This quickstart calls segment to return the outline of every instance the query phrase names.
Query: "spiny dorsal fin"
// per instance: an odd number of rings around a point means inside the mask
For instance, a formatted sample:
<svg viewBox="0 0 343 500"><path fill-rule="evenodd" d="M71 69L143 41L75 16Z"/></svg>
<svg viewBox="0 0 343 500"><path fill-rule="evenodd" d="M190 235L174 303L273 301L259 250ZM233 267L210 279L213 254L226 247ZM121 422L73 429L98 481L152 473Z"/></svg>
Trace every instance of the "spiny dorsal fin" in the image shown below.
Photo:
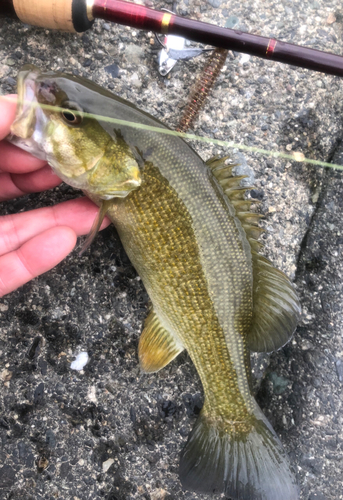
<svg viewBox="0 0 343 500"><path fill-rule="evenodd" d="M245 199L245 192L253 188L240 187L240 182L245 176L233 176L232 171L235 165L225 163L228 157L222 158L215 157L207 162L213 174L219 182L234 208L248 239L252 251L253 273L253 318L251 330L247 336L248 347L254 351L272 351L280 348L289 341L296 327L300 313L300 305L296 294L290 281L285 274L274 267L269 260L257 253L264 246L256 240L265 231L257 225L263 216L257 213L250 212L250 207L257 201Z"/></svg>
<svg viewBox="0 0 343 500"><path fill-rule="evenodd" d="M245 224L243 221L242 226L246 233L248 240L250 240L250 238L257 240L265 230L262 228L248 224ZM236 215L239 217L239 214Z"/></svg>
<svg viewBox="0 0 343 500"><path fill-rule="evenodd" d="M164 367L175 358L178 354L184 350L184 347L175 339L173 335L166 330L161 324L154 311L151 310L145 322L145 325L139 341L138 354L140 365L143 371L149 373L158 371Z"/></svg>
<svg viewBox="0 0 343 500"><path fill-rule="evenodd" d="M229 156L223 157L219 157L218 155L206 161L206 163L210 168L213 174L219 182L225 179L233 177L232 170L239 164L235 163L231 163L227 164L226 162L229 158Z"/></svg>
<svg viewBox="0 0 343 500"><path fill-rule="evenodd" d="M239 217L242 223L246 224L250 224L254 226L258 226L259 221L264 217L263 215L258 213L241 211L242 212L238 212L237 216Z"/></svg>
<svg viewBox="0 0 343 500"><path fill-rule="evenodd" d="M258 252L258 251L264 247L264 245L257 240L253 238L248 238L249 243L252 251Z"/></svg>
<svg viewBox="0 0 343 500"><path fill-rule="evenodd" d="M237 200L231 200L232 203L237 213L238 212L243 212L250 211L250 209L253 204L256 204L261 203L256 200L247 200L239 201L241 200L235 201Z"/></svg>
<svg viewBox="0 0 343 500"><path fill-rule="evenodd" d="M226 164L227 157L221 158L216 156L205 163L211 168L212 173L219 183L235 209L237 216L246 232L248 239L257 239L264 230L258 227L258 222L264 216L250 211L251 205L258 203L254 200L246 200L245 197L246 191L252 189L252 187L242 187L240 182L248 176L243 175L239 176L233 175L233 169L239 164Z"/></svg>
<svg viewBox="0 0 343 500"><path fill-rule="evenodd" d="M243 175L239 176L234 176L220 180L220 183L225 191L228 189L239 187L241 187L241 180L242 180L248 177L246 175Z"/></svg>
<svg viewBox="0 0 343 500"><path fill-rule="evenodd" d="M224 169L236 166L238 164L226 164L225 161L231 158L228 156L222 157L218 155L216 155L205 162L211 169L212 171L216 169Z"/></svg>

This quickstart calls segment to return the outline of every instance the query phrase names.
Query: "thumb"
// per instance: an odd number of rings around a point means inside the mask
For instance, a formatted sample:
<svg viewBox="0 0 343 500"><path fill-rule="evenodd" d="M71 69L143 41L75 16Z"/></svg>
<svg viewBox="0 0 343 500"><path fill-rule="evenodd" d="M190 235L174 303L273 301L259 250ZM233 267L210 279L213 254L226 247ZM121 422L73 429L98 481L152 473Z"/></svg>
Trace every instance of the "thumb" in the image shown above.
<svg viewBox="0 0 343 500"><path fill-rule="evenodd" d="M10 131L10 127L15 117L16 108L16 104L17 94L10 94L5 96L0 96L0 140L4 139Z"/></svg>

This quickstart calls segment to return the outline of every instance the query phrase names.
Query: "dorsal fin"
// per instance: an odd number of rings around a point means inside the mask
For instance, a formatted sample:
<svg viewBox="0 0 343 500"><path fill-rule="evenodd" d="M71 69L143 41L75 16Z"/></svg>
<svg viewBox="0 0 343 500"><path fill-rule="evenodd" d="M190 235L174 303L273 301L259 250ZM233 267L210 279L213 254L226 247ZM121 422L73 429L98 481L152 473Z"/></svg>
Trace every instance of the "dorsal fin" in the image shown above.
<svg viewBox="0 0 343 500"><path fill-rule="evenodd" d="M247 191L252 189L252 187L241 187L237 188L233 188L227 189L224 191L227 196L231 202L237 201L241 201L245 200L245 196L246 192ZM240 212L237 212L237 216L238 214Z"/></svg>
<svg viewBox="0 0 343 500"><path fill-rule="evenodd" d="M138 351L139 362L142 370L148 373L159 371L175 358L178 354L184 350L184 347L175 339L173 335L166 330L161 324L153 309L152 308L145 322L144 329L140 337Z"/></svg>
<svg viewBox="0 0 343 500"><path fill-rule="evenodd" d="M239 213L236 209L236 212L242 223L246 224L250 224L253 226L258 226L259 221L264 217L263 215L258 213L252 212L239 211Z"/></svg>
<svg viewBox="0 0 343 500"><path fill-rule="evenodd" d="M243 200L241 201L231 200L231 202L233 205L236 211L237 212L241 212L250 211L251 205L259 203L261 203L256 200Z"/></svg>
<svg viewBox="0 0 343 500"><path fill-rule="evenodd" d="M224 163L231 158L228 156L222 157L218 155L216 155L205 162L211 169L212 171L217 170L225 170L231 168L231 169L238 165L239 164L234 164L232 163L228 164Z"/></svg>
<svg viewBox="0 0 343 500"><path fill-rule="evenodd" d="M228 157L222 158L215 157L208 161L207 164L226 194L235 210L236 215L245 231L251 248L253 268L253 317L252 326L247 338L249 348L254 351L272 351L280 348L289 341L296 327L300 313L300 307L298 299L291 282L284 273L276 269L269 260L262 256L257 252L264 246L257 240L264 230L258 226L258 222L264 216L249 211L252 204L257 203L253 200L245 200L245 192L252 187L240 187L240 183L244 176L234 176L232 172L236 165L230 164L224 164Z"/></svg>
<svg viewBox="0 0 343 500"><path fill-rule="evenodd" d="M257 240L265 230L262 228L248 224L242 223L243 228L244 228L248 238L249 241L250 239L251 238ZM237 215L239 219L239 214L237 214Z"/></svg>
<svg viewBox="0 0 343 500"><path fill-rule="evenodd" d="M241 180L242 180L248 177L245 175L241 175L243 176L233 176L230 178L226 178L221 180L220 183L225 191L228 189L239 187L241 186Z"/></svg>
<svg viewBox="0 0 343 500"><path fill-rule="evenodd" d="M248 238L249 243L252 251L258 252L258 251L264 247L264 245L260 242L257 240L253 238Z"/></svg>
<svg viewBox="0 0 343 500"><path fill-rule="evenodd" d="M254 303L253 314L252 327L247 337L248 346L251 350L261 352L269 352L279 349L289 341L297 325L301 311L299 301L292 284L287 276L281 271L275 268L270 261L253 250L252 254L253 260L253 305Z"/></svg>
<svg viewBox="0 0 343 500"><path fill-rule="evenodd" d="M246 200L245 197L246 191L252 189L252 187L241 186L241 181L248 176L243 175L239 176L233 175L233 169L239 164L226 164L225 162L230 157L225 157L221 158L216 156L206 162L215 177L221 186L225 194L229 199L234 208L235 208L236 214L246 232L248 240L252 238L256 240L264 230L258 226L259 220L263 217L261 214L255 213L250 211L251 205L258 203L254 200Z"/></svg>

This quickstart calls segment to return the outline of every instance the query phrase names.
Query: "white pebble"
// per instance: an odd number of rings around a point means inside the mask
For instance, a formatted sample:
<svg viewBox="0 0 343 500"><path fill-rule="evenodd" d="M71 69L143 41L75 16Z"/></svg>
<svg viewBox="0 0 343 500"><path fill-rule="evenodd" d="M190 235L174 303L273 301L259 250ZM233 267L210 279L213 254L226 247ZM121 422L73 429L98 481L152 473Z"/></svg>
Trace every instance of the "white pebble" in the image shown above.
<svg viewBox="0 0 343 500"><path fill-rule="evenodd" d="M240 59L240 63L243 64L247 63L250 59L250 55L248 54L242 54Z"/></svg>
<svg viewBox="0 0 343 500"><path fill-rule="evenodd" d="M76 357L76 359L71 363L70 367L72 370L76 370L79 371L83 369L88 362L89 358L89 356L87 352L80 352Z"/></svg>
<svg viewBox="0 0 343 500"><path fill-rule="evenodd" d="M105 473L106 473L114 462L114 459L110 458L109 459L102 463L102 472Z"/></svg>

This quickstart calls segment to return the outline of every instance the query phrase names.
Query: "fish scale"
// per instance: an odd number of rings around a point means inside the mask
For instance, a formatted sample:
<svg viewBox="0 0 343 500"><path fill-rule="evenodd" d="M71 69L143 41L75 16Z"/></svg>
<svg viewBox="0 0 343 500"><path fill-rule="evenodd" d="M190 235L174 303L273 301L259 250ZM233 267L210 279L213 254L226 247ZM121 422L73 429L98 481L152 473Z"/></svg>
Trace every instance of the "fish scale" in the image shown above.
<svg viewBox="0 0 343 500"><path fill-rule="evenodd" d="M196 233L197 243L203 258L202 263L205 274L208 281L208 292L215 305L221 326L225 332L229 332L226 336L226 341L238 376L241 394L243 394L248 407L252 412L251 397L247 382L246 367L244 361L244 337L245 331L239 326L242 319L248 324L252 314L252 274L250 250L243 230L239 221L235 219L220 193L215 196L214 189L219 190L217 186L210 182L207 170L192 159L188 163L180 162L179 158L171 150L171 145L166 136L158 137L159 145L156 149L157 136L150 133L147 137L143 150L155 152L148 159L158 166L160 171L171 184L177 194L181 198L190 214L192 227ZM244 314L241 314L237 325L231 322L233 312L239 310L242 301L245 305ZM250 289L244 286L245 281L250 282ZM158 192L155 199L159 199Z"/></svg>
<svg viewBox="0 0 343 500"><path fill-rule="evenodd" d="M142 188L133 192L126 198L115 203L115 207L109 210L108 214L116 226L121 239L130 259L142 278L153 304L158 304L158 315L168 330L175 331L194 362L203 384L209 413L213 414L217 412L224 418L231 420L242 419L242 413L246 416L251 407L247 408L239 390L238 375L234 365L242 364L242 369L246 370L243 350L230 352L230 346L227 346L223 330L215 313L199 254L199 248L190 215L174 189L161 180L156 168L148 163L143 172ZM168 227L172 216L173 223L180 227L178 242L183 253L176 249ZM163 204L156 209L156 200L162 200ZM218 272L222 273L224 265L217 265ZM209 317L204 318L203 311L210 312ZM189 267L189 260L194 265L191 273ZM230 404L230 394L234 399L234 404ZM147 256L142 264L141 255ZM154 230L156 226L160 227L158 233ZM198 350L202 353L202 360L198 354ZM198 345L198 349L194 350L194 345ZM231 305L230 312L235 309ZM168 314L168 320L164 319Z"/></svg>

